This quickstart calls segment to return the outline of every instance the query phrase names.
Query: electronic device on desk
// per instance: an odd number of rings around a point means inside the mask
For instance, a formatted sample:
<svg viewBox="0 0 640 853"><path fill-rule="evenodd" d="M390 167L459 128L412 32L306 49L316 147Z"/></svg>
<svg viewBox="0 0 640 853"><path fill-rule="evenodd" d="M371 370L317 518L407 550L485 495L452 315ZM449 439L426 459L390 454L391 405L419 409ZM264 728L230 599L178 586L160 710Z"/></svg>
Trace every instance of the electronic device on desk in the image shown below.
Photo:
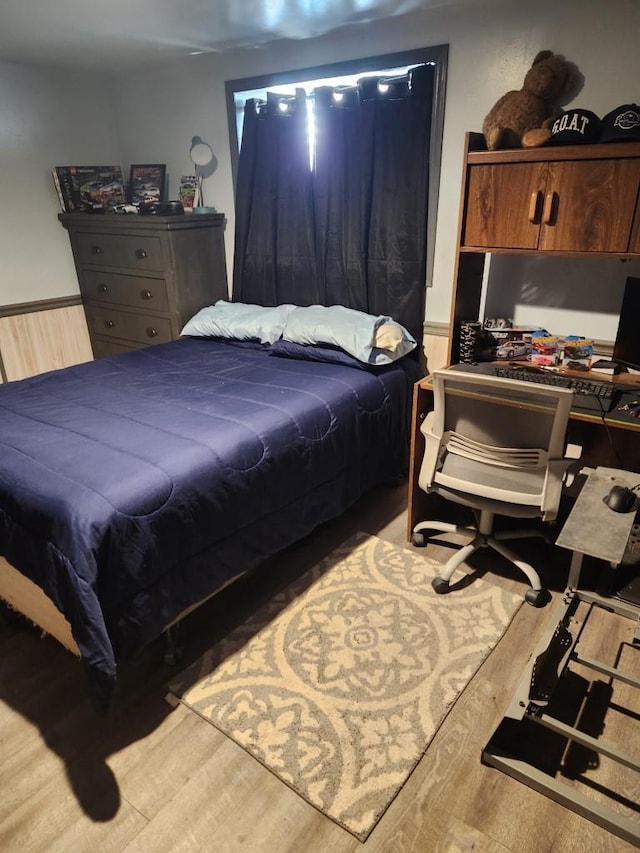
<svg viewBox="0 0 640 853"><path fill-rule="evenodd" d="M638 510L638 499L635 491L639 486L631 488L619 485L614 485L603 499L603 500L612 511L617 512L625 513Z"/></svg>
<svg viewBox="0 0 640 853"><path fill-rule="evenodd" d="M543 368L538 368L514 363L507 366L497 365L492 368L495 375L507 378L566 388L574 393L573 408L598 415L605 415L614 406L619 395L615 385L608 381L603 381L574 377Z"/></svg>
<svg viewBox="0 0 640 853"><path fill-rule="evenodd" d="M601 360L592 366L596 371L600 370L616 374L630 369L640 371L640 330L639 326L640 310L640 278L628 277L626 280L624 293L619 315L619 322L611 361Z"/></svg>

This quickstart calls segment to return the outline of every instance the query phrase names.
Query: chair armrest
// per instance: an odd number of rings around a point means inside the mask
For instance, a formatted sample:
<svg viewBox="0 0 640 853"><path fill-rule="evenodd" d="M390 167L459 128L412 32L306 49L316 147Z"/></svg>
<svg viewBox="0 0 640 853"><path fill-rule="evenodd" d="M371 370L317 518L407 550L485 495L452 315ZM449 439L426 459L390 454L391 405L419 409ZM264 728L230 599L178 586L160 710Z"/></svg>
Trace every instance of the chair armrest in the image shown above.
<svg viewBox="0 0 640 853"><path fill-rule="evenodd" d="M427 414L427 415L420 428L425 440L425 446L424 453L419 472L419 487L426 492L429 491L434 477L441 444L441 437L432 432L435 420L433 410Z"/></svg>

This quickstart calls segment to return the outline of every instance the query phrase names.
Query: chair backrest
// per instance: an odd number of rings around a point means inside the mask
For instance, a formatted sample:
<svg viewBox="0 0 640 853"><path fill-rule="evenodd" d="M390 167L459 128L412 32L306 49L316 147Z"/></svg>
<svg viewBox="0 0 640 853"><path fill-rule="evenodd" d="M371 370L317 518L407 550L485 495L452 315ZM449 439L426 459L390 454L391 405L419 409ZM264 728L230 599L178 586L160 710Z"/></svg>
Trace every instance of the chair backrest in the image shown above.
<svg viewBox="0 0 640 853"><path fill-rule="evenodd" d="M435 370L432 375L434 394L434 408L421 427L426 444L418 485L426 491L434 491L440 486L496 501L538 507L543 517L552 517L557 511L567 461L564 457L565 437L573 394L564 388L457 370Z"/></svg>

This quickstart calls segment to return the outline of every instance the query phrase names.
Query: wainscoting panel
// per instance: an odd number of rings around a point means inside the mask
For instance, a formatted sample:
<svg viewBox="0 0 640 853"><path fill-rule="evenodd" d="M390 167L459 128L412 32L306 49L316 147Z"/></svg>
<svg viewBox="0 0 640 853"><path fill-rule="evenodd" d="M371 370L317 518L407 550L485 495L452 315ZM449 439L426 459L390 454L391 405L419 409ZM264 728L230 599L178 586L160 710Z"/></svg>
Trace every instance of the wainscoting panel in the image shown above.
<svg viewBox="0 0 640 853"><path fill-rule="evenodd" d="M424 329L423 346L426 358L427 370L430 372L436 369L446 366L448 354L448 324L425 323Z"/></svg>
<svg viewBox="0 0 640 853"><path fill-rule="evenodd" d="M79 304L48 310L36 310L30 313L18 313L0 317L0 380L12 381L59 368L92 360L93 358L83 307Z"/></svg>

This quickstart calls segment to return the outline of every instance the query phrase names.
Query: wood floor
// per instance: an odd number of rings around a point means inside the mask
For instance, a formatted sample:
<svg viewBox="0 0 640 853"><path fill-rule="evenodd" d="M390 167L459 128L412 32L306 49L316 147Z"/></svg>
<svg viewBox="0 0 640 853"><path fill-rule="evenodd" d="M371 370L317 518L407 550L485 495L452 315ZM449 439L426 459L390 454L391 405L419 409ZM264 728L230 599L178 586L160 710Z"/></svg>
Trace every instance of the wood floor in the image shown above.
<svg viewBox="0 0 640 853"><path fill-rule="evenodd" d="M633 850L631 845L480 761L481 752L502 716L522 669L549 619L550 607L539 610L523 604L509 630L454 707L408 781L364 845L319 813L229 739L184 706L172 707L166 700L165 682L233 626L277 588L313 564L354 531L361 530L405 546L405 488L400 487L373 492L342 519L332 523L252 577L244 579L186 619L179 631L185 654L177 668L164 664L161 640L121 667L115 708L107 717L96 716L86 701L80 664L52 640L0 623L0 849L6 853L40 851L52 853L168 853L202 851L209 853L314 853L475 851L533 853ZM541 542L533 553L555 595L565 587L569 555ZM500 562L498 574L491 574L492 581L524 592L526 586ZM618 713L621 732L634 724L636 755L640 707L631 716ZM451 553L450 547L432 545L423 554L442 559ZM631 782L626 794L638 804L638 784Z"/></svg>

